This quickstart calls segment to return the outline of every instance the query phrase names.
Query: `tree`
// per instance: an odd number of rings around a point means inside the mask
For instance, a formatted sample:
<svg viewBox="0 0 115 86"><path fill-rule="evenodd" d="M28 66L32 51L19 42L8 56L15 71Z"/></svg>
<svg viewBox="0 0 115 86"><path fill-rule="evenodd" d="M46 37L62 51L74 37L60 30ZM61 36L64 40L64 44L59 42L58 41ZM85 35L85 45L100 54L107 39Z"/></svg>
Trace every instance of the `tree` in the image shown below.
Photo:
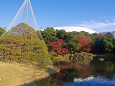
<svg viewBox="0 0 115 86"><path fill-rule="evenodd" d="M97 35L97 33L92 33L94 34L90 34L90 36L93 40L94 41Z"/></svg>
<svg viewBox="0 0 115 86"><path fill-rule="evenodd" d="M93 52L105 52L104 39L105 36L103 34L99 33L99 35L98 33L94 41Z"/></svg>
<svg viewBox="0 0 115 86"><path fill-rule="evenodd" d="M50 42L48 39L47 44L48 48L49 47L48 51L52 54L57 54L61 55L64 54L69 53L69 50L65 48L63 48L63 40L61 39L57 39L57 41L55 42Z"/></svg>
<svg viewBox="0 0 115 86"><path fill-rule="evenodd" d="M77 52L78 48L78 40L75 39L74 35L78 33L76 32L67 32L64 30L57 30L57 38L62 39L63 39L64 43L63 46L69 50L71 52L69 53L73 53Z"/></svg>
<svg viewBox="0 0 115 86"><path fill-rule="evenodd" d="M2 39L0 43L0 54L3 58L4 59L10 60L13 61L27 61L32 62L30 61L38 63L38 65L43 65L50 64L50 57L49 59L48 54L47 50L48 51L47 47L44 42L43 40L40 40L35 30L31 27L26 24L22 23L20 24L19 24L14 27L11 27L13 28L9 31L8 32Z"/></svg>
<svg viewBox="0 0 115 86"><path fill-rule="evenodd" d="M97 35L94 42L94 51L97 52L102 52L100 53L107 52L113 52L114 50L114 39L111 33L109 31L106 35L100 34L102 33L97 34Z"/></svg>
<svg viewBox="0 0 115 86"><path fill-rule="evenodd" d="M109 32L108 31L107 36L113 38L113 36L111 32Z"/></svg>
<svg viewBox="0 0 115 86"><path fill-rule="evenodd" d="M47 28L43 31L41 33L43 37L43 38L45 41L46 43L48 39L50 41L52 42L55 42L56 40L56 31L53 29L55 28L49 27Z"/></svg>
<svg viewBox="0 0 115 86"><path fill-rule="evenodd" d="M113 51L115 54L115 38L113 38L113 47L114 45Z"/></svg>
<svg viewBox="0 0 115 86"><path fill-rule="evenodd" d="M4 29L0 27L0 36L3 34L5 30Z"/></svg>
<svg viewBox="0 0 115 86"><path fill-rule="evenodd" d="M88 52L92 50L93 42L93 41L90 36L82 35L76 35L75 37L79 42L80 50L84 51L88 51Z"/></svg>
<svg viewBox="0 0 115 86"><path fill-rule="evenodd" d="M113 44L113 39L112 35L108 35L104 38L103 42L104 40L104 47L106 52L113 52L114 45Z"/></svg>
<svg viewBox="0 0 115 86"><path fill-rule="evenodd" d="M70 38L74 38L73 37L70 33L65 31L66 30L57 30L57 38L62 39L64 39L62 40L66 43L70 40L72 39Z"/></svg>
<svg viewBox="0 0 115 86"><path fill-rule="evenodd" d="M71 55L72 54L75 54L79 49L79 43L78 45L79 41L75 39L75 37L71 38L65 45L65 47L69 50L70 50Z"/></svg>

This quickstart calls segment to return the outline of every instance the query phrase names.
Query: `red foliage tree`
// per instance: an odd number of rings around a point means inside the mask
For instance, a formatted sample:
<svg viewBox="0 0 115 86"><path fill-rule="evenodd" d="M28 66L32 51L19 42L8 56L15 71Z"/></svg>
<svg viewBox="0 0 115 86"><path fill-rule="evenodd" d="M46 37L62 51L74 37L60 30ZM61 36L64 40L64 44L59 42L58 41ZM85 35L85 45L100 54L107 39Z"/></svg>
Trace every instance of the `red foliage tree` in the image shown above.
<svg viewBox="0 0 115 86"><path fill-rule="evenodd" d="M63 40L61 39L57 39L57 41L55 42L50 42L48 39L47 44L47 45L49 49L48 48L49 53L54 54L59 54L60 55L65 54L71 52L67 49L62 47L63 45Z"/></svg>
<svg viewBox="0 0 115 86"><path fill-rule="evenodd" d="M93 45L93 41L90 36L82 35L77 35L75 36L79 42L80 50L86 51L90 52L88 51L91 51Z"/></svg>

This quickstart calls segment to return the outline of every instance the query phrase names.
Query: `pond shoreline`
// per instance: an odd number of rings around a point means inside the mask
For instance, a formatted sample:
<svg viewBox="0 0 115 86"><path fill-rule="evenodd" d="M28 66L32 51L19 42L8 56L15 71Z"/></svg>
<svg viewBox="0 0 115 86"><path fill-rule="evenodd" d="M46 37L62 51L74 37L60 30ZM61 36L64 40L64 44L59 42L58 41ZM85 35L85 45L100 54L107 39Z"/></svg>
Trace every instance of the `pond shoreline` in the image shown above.
<svg viewBox="0 0 115 86"><path fill-rule="evenodd" d="M92 63L85 65L87 64L80 64L78 63L70 64L59 63L58 68L59 66L60 70L58 73L54 74L49 77L47 77L41 80L36 80L30 83L25 85L26 86L65 86L63 85L70 86L77 86L81 85L92 86L106 86L104 85L110 86L114 86L115 84L115 69L114 71L115 67L115 63L111 61L100 61L97 59L96 59L91 62Z"/></svg>

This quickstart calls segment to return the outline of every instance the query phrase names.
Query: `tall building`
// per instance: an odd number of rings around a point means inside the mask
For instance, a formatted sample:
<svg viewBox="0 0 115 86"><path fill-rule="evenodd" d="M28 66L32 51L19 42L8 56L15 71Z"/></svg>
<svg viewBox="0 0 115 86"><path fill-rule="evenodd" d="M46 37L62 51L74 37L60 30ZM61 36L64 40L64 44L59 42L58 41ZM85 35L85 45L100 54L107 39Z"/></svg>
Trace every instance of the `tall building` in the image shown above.
<svg viewBox="0 0 115 86"><path fill-rule="evenodd" d="M113 36L115 39L115 31L113 31Z"/></svg>

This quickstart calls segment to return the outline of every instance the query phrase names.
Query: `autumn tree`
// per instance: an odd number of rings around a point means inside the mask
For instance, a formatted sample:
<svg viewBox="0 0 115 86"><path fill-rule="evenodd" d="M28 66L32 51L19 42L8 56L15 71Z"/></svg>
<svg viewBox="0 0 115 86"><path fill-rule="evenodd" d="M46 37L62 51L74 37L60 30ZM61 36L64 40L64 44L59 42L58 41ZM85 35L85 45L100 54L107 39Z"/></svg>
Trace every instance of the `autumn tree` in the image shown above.
<svg viewBox="0 0 115 86"><path fill-rule="evenodd" d="M48 39L47 44L48 48L49 46L48 52L49 50L49 53L53 54L57 54L61 55L64 54L69 53L69 50L65 48L63 48L63 40L61 39L57 39L57 41L55 42L50 42Z"/></svg>
<svg viewBox="0 0 115 86"><path fill-rule="evenodd" d="M75 37L79 42L80 50L84 51L88 51L88 52L92 50L93 42L93 41L90 36L82 35L76 35Z"/></svg>

